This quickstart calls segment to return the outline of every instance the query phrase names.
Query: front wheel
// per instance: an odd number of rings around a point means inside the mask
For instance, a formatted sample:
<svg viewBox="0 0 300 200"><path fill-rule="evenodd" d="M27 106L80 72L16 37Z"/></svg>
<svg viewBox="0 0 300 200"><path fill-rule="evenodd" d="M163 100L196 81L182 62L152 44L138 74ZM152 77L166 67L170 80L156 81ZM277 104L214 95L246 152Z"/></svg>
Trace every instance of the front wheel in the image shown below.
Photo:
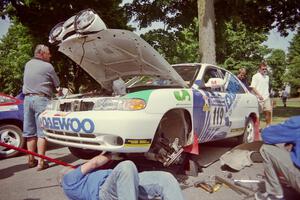
<svg viewBox="0 0 300 200"><path fill-rule="evenodd" d="M249 118L246 124L246 126L244 132L241 136L238 136L238 143L240 144L245 143L249 143L254 142L255 136L255 129L253 120L250 118Z"/></svg>
<svg viewBox="0 0 300 200"><path fill-rule="evenodd" d="M22 135L22 131L18 126L12 125L0 125L0 141L9 145L16 146L14 147L22 148L24 145L24 139ZM0 146L0 158L7 158L15 156L20 153L19 152L15 150L3 147Z"/></svg>
<svg viewBox="0 0 300 200"><path fill-rule="evenodd" d="M100 154L103 151L92 150L88 149L84 149L72 147L68 147L70 152L75 156L78 158L83 159L90 159Z"/></svg>

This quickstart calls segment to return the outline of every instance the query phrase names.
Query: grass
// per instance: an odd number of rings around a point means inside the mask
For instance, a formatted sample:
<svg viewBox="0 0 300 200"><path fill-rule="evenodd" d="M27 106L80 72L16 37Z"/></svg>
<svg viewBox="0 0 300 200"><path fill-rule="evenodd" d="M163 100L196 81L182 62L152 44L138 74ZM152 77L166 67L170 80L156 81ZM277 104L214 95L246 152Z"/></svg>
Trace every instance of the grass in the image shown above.
<svg viewBox="0 0 300 200"><path fill-rule="evenodd" d="M272 124L275 124L280 123L293 116L300 115L300 98L291 98L287 100L287 107L283 107L283 104L281 99L279 98L274 98L273 101L275 102L275 106L273 110L273 113ZM265 123L264 118L265 117L261 116L261 123L260 123L262 128L265 127Z"/></svg>

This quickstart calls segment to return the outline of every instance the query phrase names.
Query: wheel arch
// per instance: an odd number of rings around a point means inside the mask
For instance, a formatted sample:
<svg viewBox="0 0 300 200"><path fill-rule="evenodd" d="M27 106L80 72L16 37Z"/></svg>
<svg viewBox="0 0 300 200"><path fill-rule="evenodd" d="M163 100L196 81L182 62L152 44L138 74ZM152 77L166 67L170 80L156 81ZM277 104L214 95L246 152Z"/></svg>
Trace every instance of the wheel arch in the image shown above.
<svg viewBox="0 0 300 200"><path fill-rule="evenodd" d="M260 124L259 117L257 113L251 112L253 113L250 113L248 118L249 120L249 118L253 120L254 124L255 132L255 136L254 140L256 141L260 140L260 135L259 130ZM247 122L247 120L245 123L246 126Z"/></svg>
<svg viewBox="0 0 300 200"><path fill-rule="evenodd" d="M0 125L14 125L18 127L22 130L23 130L23 122L21 120L15 119L2 119L4 120L0 120Z"/></svg>
<svg viewBox="0 0 300 200"><path fill-rule="evenodd" d="M191 144L193 141L193 134L192 115L188 109L184 108L174 108L169 110L162 116L162 117L159 123L155 134L155 138L159 137L160 136L166 137L169 139L174 139L174 138L178 137L180 140L180 145L184 146L187 144ZM173 140L172 141L169 142L173 142Z"/></svg>

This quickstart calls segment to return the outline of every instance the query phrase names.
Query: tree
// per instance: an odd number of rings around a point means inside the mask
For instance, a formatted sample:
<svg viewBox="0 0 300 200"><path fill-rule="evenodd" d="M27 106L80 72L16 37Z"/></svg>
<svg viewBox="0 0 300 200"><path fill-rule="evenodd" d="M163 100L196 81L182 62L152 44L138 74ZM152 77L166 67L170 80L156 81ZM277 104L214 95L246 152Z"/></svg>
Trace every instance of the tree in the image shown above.
<svg viewBox="0 0 300 200"><path fill-rule="evenodd" d="M279 1L263 0L258 1L256 0L215 0L213 4L209 4L214 1L199 0L198 7L197 7L197 0L133 0L133 4L127 4L126 7L129 12L134 17L136 21L140 22L140 27L145 27L156 21L162 21L165 25L166 30L175 28L179 31L188 26L193 19L199 15L204 17L207 12L212 17L205 17L202 24L201 17L199 18L200 22L200 26L211 23L213 24L206 27L212 29L207 32L214 33L218 36L221 36L225 23L232 19L236 23L242 22L244 24L248 27L260 33L266 33L275 27L284 35L286 35L288 29L294 29L300 20L300 5L297 0L277 0ZM215 47L213 45L208 45L207 48L202 48L200 43L199 48L208 52L214 52L210 49ZM207 34L201 34L201 30L199 36L200 37L199 41L204 43ZM214 39L214 34L208 34L212 38L206 39L211 43ZM221 38L216 36L216 42L217 44ZM211 15L215 13L215 20ZM216 58L218 63L220 63L217 56ZM210 58L212 63L214 59ZM213 29L215 24L216 30ZM216 50L218 53L218 46Z"/></svg>
<svg viewBox="0 0 300 200"><path fill-rule="evenodd" d="M279 91L282 90L282 89L284 85L284 76L286 69L286 55L284 51L280 49L274 49L273 51L272 49L271 55L266 58L268 65L271 69L271 78L270 76L272 88Z"/></svg>
<svg viewBox="0 0 300 200"><path fill-rule="evenodd" d="M25 27L21 24L14 20L13 20L12 24L8 30L7 35L2 38L0 44L0 91L6 93L15 95L19 93L21 89L23 80L23 76L24 66L27 61L32 57L32 53L34 40L29 34L29 29Z"/></svg>
<svg viewBox="0 0 300 200"><path fill-rule="evenodd" d="M14 18L16 22L20 22L26 30L24 33L24 37L34 38L33 44L30 42L31 48L39 43L47 44L48 40L48 35L51 29L58 23L64 20L66 20L80 11L87 8L93 8L99 15L107 25L110 28L133 29L127 25L129 18L126 14L125 9L119 6L122 0L112 0L108 1L104 0L79 0L75 1L71 0L60 1L52 0L47 1L39 0L4 0L0 2L0 14L3 18L7 16L11 19ZM73 92L79 92L80 87L83 85L89 85L88 88L100 87L93 79L87 78L88 76L82 69L73 62L68 59L56 50L56 47L50 45L50 49L52 54L52 62L58 73L63 87L70 87ZM16 91L11 87L21 88L17 85L13 84L4 90L7 92ZM14 74L18 77L23 77L23 70L20 71L15 71ZM17 46L10 46L9 51L18 51ZM18 65L20 66L25 63L25 57ZM7 68L6 73L10 73L13 68ZM9 62L9 59L6 55L2 60L8 59L4 62ZM5 85L0 88L7 87L6 82L10 80L6 78L5 81ZM9 37L14 37L14 34L9 32L8 35L13 34ZM14 40L21 40L20 36ZM32 55L32 51L25 55ZM17 81L18 85L22 85L20 81ZM27 56L27 61L32 56ZM3 53L4 55L6 51L4 48ZM0 84L4 84L2 80Z"/></svg>
<svg viewBox="0 0 300 200"><path fill-rule="evenodd" d="M40 42L46 43L48 39L48 35L51 29L58 23L69 18L78 12L84 9L91 8L95 10L110 28L128 28L127 26L128 18L125 12L125 10L120 7L121 0L112 0L108 1L104 0L76 0L78 1L68 0L60 1L54 0L50 0L46 1L42 0L3 0L0 4L0 11L2 14L2 16L15 17L25 26L29 28L31 34L35 37L39 39L39 43Z"/></svg>
<svg viewBox="0 0 300 200"><path fill-rule="evenodd" d="M166 60L170 63L199 62L198 51L197 32L193 31L198 29L198 25L196 17L193 23L191 23L189 27L185 28L181 31L177 32L160 29L156 30L152 30L140 36L143 38L151 45L161 54L163 55Z"/></svg>
<svg viewBox="0 0 300 200"><path fill-rule="evenodd" d="M300 88L300 28L298 28L297 32L294 37L290 43L289 51L287 57L288 57L287 61L288 59L287 73L284 80L288 83L290 83L292 88L292 93L296 94L296 90Z"/></svg>

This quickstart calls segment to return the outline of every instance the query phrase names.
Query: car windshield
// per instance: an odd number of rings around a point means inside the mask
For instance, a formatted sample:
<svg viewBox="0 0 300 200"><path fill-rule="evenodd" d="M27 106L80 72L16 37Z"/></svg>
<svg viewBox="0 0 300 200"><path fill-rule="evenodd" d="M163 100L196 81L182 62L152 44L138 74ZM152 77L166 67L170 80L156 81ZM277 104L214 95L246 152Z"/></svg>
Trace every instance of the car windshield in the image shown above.
<svg viewBox="0 0 300 200"><path fill-rule="evenodd" d="M175 69L175 70L190 87L191 87L195 80L200 69L200 64L199 66L187 65L176 65L172 67Z"/></svg>
<svg viewBox="0 0 300 200"><path fill-rule="evenodd" d="M163 77L153 76L136 76L130 79L126 82L126 87L128 88L142 86L167 86L178 85L171 80L162 78Z"/></svg>
<svg viewBox="0 0 300 200"><path fill-rule="evenodd" d="M178 85L171 80L162 78L163 77L155 76L135 76L132 78L127 78L126 85L127 88L129 88L141 86L176 86ZM175 70L190 87L194 82L196 78L200 68L200 64L199 66L187 65L178 65L173 67Z"/></svg>

